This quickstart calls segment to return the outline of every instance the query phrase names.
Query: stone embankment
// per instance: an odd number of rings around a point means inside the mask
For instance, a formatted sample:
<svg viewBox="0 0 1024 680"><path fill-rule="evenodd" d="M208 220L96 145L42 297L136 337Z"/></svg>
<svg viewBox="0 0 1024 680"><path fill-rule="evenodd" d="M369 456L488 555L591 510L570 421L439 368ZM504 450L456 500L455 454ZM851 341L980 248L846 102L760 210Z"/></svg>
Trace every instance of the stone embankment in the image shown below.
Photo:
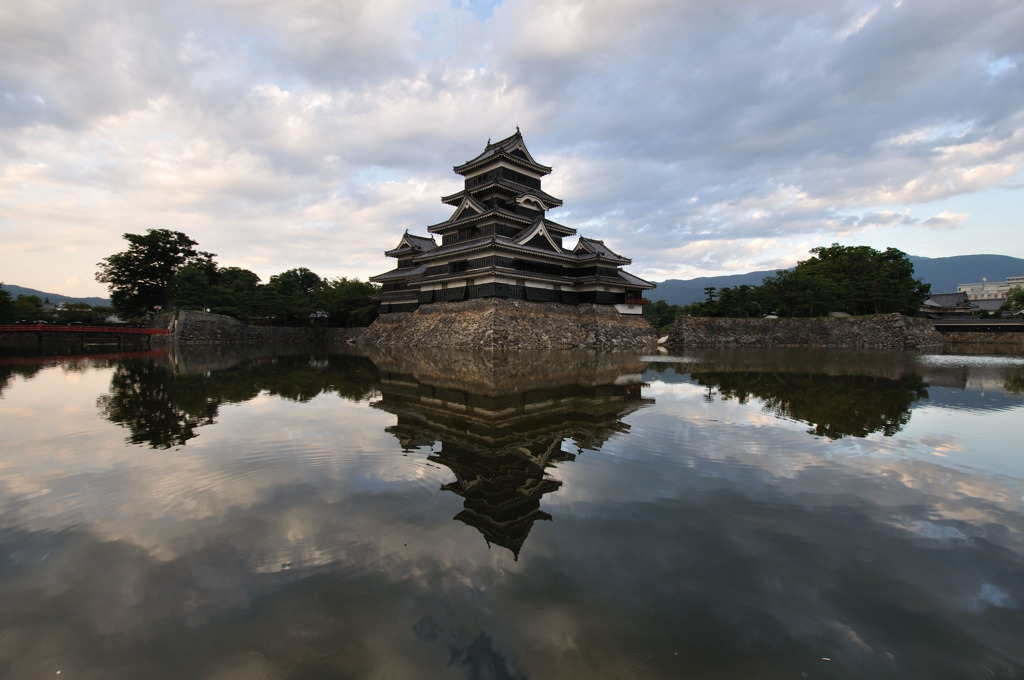
<svg viewBox="0 0 1024 680"><path fill-rule="evenodd" d="M621 315L611 306L587 304L573 305L522 301L496 298L426 305L411 313L394 313L380 316L359 340L360 344L385 346L470 348L475 349L590 349L594 350L639 349L655 346L656 332L641 315Z"/></svg>
<svg viewBox="0 0 1024 680"><path fill-rule="evenodd" d="M359 328L271 327L250 326L231 317L203 312L185 310L175 314L161 315L155 319L155 324L169 329L168 336L154 336L174 345L267 344L304 344L319 342L343 343L351 339L355 339L367 329Z"/></svg>
<svg viewBox="0 0 1024 680"><path fill-rule="evenodd" d="M671 330L666 344L672 348L695 347L842 347L898 350L941 347L944 341L942 336L927 319L912 318L895 313L852 318L744 319L681 317Z"/></svg>
<svg viewBox="0 0 1024 680"><path fill-rule="evenodd" d="M488 396L494 396L569 386L594 386L640 382L645 366L634 353L591 352L576 350L554 350L542 352L426 348L386 346L382 347L358 347L354 351L366 354L384 375L410 375L418 382L441 388Z"/></svg>
<svg viewBox="0 0 1024 680"><path fill-rule="evenodd" d="M427 305L411 313L386 314L378 318L370 328L294 328L250 326L230 317L195 311L159 316L156 323L171 330L168 336L153 336L155 341L176 345L307 344L317 342L408 348L533 349L637 350L654 347L656 332L640 315L621 315L611 307L598 305L571 305L500 299L484 299ZM668 335L668 347L842 347L872 349L909 349L942 347L943 338L928 320L890 314L865 317L834 319L728 319L681 317Z"/></svg>
<svg viewBox="0 0 1024 680"><path fill-rule="evenodd" d="M946 347L964 353L986 352L1007 353L1024 353L1024 333L1018 332L968 332L944 331L943 336Z"/></svg>

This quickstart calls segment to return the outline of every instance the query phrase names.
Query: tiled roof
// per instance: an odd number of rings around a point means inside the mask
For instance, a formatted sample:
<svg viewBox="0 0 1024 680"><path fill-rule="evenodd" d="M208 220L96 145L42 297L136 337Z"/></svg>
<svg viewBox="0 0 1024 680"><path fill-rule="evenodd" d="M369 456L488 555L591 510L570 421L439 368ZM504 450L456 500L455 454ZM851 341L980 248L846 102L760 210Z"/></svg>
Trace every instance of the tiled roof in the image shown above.
<svg viewBox="0 0 1024 680"><path fill-rule="evenodd" d="M490 235L451 244L442 245L428 253L430 259L453 253L457 253L463 250L468 250L494 243L498 237L493 235Z"/></svg>
<svg viewBox="0 0 1024 680"><path fill-rule="evenodd" d="M557 207L563 205L563 201L539 189L529 188L525 191L523 191L521 195L535 196L544 203ZM498 183L506 183L508 180L501 179Z"/></svg>
<svg viewBox="0 0 1024 680"><path fill-rule="evenodd" d="M382 274L370 277L370 281L375 282L384 282L421 276L426 270L426 265L422 264L412 267L400 268L389 271Z"/></svg>
<svg viewBox="0 0 1024 680"><path fill-rule="evenodd" d="M413 235L407 233L406 236L413 244L415 246L424 251L433 249L438 246L432 237L425 237Z"/></svg>
<svg viewBox="0 0 1024 680"><path fill-rule="evenodd" d="M600 258L624 264L632 263L630 259L617 254L605 245L603 241L581 237L573 251L579 254L579 251L584 250L595 255Z"/></svg>
<svg viewBox="0 0 1024 680"><path fill-rule="evenodd" d="M521 223L524 227L530 223L529 218L510 211L504 208L496 208L492 207L485 212L469 215L453 220L450 219L443 222L428 226L428 231L436 233L458 226L466 225L490 216L502 216Z"/></svg>
<svg viewBox="0 0 1024 680"><path fill-rule="evenodd" d="M969 300L966 292L959 292L955 293L941 293L933 294L923 302L924 306L945 308L958 307L974 307Z"/></svg>
<svg viewBox="0 0 1024 680"><path fill-rule="evenodd" d="M638 288L653 289L657 287L656 284L647 281L633 275L625 271L620 270L618 273L620 278L624 280L628 285L638 287Z"/></svg>
<svg viewBox="0 0 1024 680"><path fill-rule="evenodd" d="M519 244L511 238L495 235L489 235L452 244L444 245L429 253L429 259L463 251L475 250L489 246L503 247L508 249L553 257L563 260L577 259L573 253L564 250L560 253L545 249Z"/></svg>
<svg viewBox="0 0 1024 680"><path fill-rule="evenodd" d="M577 234L577 230L545 218L545 227L551 232L556 232L565 236Z"/></svg>
<svg viewBox="0 0 1024 680"><path fill-rule="evenodd" d="M406 231L399 243L395 248L384 252L386 256L393 257L398 257L402 255L431 250L438 246L432 237L423 237L410 234Z"/></svg>
<svg viewBox="0 0 1024 680"><path fill-rule="evenodd" d="M546 227L546 221L542 218L538 217L530 226L522 231L514 240L521 245L525 245L539 235L542 236L551 247L554 252L563 253L567 252L555 242Z"/></svg>
<svg viewBox="0 0 1024 680"><path fill-rule="evenodd" d="M491 182L475 187L472 191L477 191L492 186L499 186L516 195L533 195L547 203L552 207L558 207L563 205L563 201L549 194L542 190L530 188L525 188L520 184L504 178L496 178ZM457 205L463 195L469 193L465 188L455 193L441 197L442 204Z"/></svg>
<svg viewBox="0 0 1024 680"><path fill-rule="evenodd" d="M526 147L518 127L516 133L500 141L487 144L483 152L473 159L453 168L455 172L461 174L484 162L500 156L513 162L527 166L544 174L550 173L551 168L536 162ZM519 157L513 153L518 150L522 153L524 157Z"/></svg>

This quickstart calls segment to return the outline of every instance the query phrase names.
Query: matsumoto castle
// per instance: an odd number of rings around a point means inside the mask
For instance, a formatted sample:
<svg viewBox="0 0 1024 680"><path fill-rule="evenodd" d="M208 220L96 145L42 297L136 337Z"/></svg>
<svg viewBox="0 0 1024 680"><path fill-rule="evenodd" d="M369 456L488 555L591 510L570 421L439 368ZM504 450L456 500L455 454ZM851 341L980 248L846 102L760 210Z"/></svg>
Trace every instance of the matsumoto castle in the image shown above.
<svg viewBox="0 0 1024 680"><path fill-rule="evenodd" d="M483 298L499 298L573 304L590 303L613 306L622 314L640 314L645 303L643 292L656 286L621 269L632 261L610 250L602 241L581 237L571 251L563 247L563 239L576 234L576 230L547 219L546 212L563 204L561 200L543 191L540 180L553 169L534 161L517 127L515 135L487 145L480 155L454 168L454 172L465 178L463 189L440 199L455 210L446 221L427 227L429 233L440 237L404 234L397 246L384 254L397 259L397 268L369 279L383 286L376 298L380 303L380 313L411 312L423 305Z"/></svg>

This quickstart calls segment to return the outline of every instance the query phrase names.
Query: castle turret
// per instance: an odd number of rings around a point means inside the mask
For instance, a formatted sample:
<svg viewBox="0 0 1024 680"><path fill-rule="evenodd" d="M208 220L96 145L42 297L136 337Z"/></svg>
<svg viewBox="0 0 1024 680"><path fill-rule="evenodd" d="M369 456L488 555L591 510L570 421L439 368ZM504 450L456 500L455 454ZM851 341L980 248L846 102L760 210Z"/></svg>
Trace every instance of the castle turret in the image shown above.
<svg viewBox="0 0 1024 680"><path fill-rule="evenodd" d="M405 235L399 246L385 254L400 259L398 268L370 279L383 285L379 296L382 313L414 310L418 305L491 297L572 304L591 303L614 306L622 314L641 314L644 291L656 286L621 269L631 261L608 248L602 241L580 238L572 250L563 247L563 240L577 231L547 218L548 211L560 207L563 201L543 191L541 180L553 170L533 159L518 129L513 135L497 142L489 142L478 156L452 169L464 178L463 189L441 199L456 209L446 221L426 227L428 232L440 238L440 246L431 238Z"/></svg>

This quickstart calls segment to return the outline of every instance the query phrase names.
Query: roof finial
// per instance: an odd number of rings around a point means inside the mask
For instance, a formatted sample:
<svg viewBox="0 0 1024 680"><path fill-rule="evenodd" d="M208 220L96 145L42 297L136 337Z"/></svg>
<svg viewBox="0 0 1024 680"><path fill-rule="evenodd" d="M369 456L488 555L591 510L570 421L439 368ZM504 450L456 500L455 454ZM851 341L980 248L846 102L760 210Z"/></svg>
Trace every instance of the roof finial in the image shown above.
<svg viewBox="0 0 1024 680"><path fill-rule="evenodd" d="M516 126L516 130L517 134L520 133L520 129L518 123Z"/></svg>
<svg viewBox="0 0 1024 680"><path fill-rule="evenodd" d="M491 143L491 138L489 137L487 142L487 146L490 146L492 142Z"/></svg>

